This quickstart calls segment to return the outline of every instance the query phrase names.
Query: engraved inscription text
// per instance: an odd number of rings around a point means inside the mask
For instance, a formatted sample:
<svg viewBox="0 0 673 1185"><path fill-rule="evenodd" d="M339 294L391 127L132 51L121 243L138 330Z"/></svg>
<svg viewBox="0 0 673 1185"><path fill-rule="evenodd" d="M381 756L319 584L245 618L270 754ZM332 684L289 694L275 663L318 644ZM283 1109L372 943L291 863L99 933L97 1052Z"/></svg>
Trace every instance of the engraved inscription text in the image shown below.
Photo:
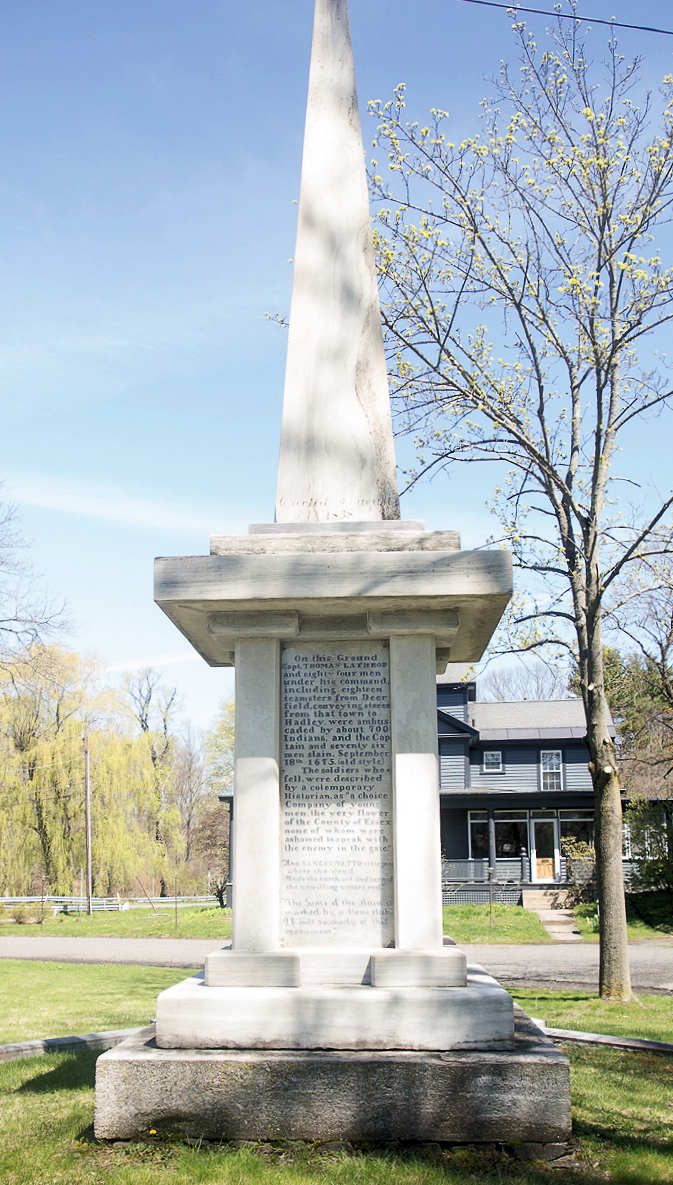
<svg viewBox="0 0 673 1185"><path fill-rule="evenodd" d="M388 650L383 642L293 643L283 649L281 711L281 806L282 830L281 893L281 940L286 947L312 945L387 946L393 937L392 813L389 673Z"/></svg>

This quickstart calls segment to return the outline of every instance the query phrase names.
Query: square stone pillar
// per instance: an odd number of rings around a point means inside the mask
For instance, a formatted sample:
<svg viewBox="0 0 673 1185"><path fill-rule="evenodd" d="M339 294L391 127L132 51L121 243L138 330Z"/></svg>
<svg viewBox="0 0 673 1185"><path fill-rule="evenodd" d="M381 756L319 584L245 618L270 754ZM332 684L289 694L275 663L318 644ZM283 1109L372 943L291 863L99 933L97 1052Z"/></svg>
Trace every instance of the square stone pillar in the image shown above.
<svg viewBox="0 0 673 1185"><path fill-rule="evenodd" d="M277 950L279 945L279 858L280 836L279 745L280 645L277 638L240 638L236 644L235 787L233 873L234 895L233 926L233 948L253 953Z"/></svg>
<svg viewBox="0 0 673 1185"><path fill-rule="evenodd" d="M440 848L440 809L435 677L435 638L429 635L403 635L390 637L391 726L393 765L395 893L395 946L403 950L442 948L443 941Z"/></svg>

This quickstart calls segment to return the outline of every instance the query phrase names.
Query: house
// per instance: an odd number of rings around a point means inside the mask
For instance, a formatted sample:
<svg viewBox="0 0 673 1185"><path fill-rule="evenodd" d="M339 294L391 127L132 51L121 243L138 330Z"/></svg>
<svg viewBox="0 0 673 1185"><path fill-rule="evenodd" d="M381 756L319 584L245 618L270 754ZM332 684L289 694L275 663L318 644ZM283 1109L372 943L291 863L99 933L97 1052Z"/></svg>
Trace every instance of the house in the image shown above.
<svg viewBox="0 0 673 1185"><path fill-rule="evenodd" d="M499 702L478 702L475 682L450 682L448 673L437 682L437 717L440 770L441 831L443 883L454 886L454 900L481 900L487 893L490 867L499 886L498 900L519 901L522 887L562 885L567 879L562 842L565 837L592 843L594 835L594 794L588 767L589 754L584 741L586 726L582 700Z"/></svg>

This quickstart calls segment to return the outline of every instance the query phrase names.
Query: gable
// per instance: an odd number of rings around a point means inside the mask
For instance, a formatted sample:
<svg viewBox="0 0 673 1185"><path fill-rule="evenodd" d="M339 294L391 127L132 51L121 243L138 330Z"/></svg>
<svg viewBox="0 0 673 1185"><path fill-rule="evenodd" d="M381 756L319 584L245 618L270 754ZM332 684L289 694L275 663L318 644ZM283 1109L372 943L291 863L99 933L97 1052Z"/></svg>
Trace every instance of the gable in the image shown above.
<svg viewBox="0 0 673 1185"><path fill-rule="evenodd" d="M454 736L466 739L471 738L475 738L479 735L471 726L458 719L444 709L437 709L437 723L438 735L441 737Z"/></svg>

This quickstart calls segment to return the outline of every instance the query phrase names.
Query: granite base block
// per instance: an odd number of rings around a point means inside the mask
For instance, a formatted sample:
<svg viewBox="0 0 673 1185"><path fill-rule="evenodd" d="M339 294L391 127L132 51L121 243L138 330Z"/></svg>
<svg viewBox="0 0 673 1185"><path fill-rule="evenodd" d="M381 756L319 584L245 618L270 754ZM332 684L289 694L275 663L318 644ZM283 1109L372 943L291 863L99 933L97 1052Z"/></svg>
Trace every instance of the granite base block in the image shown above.
<svg viewBox="0 0 673 1185"><path fill-rule="evenodd" d="M216 1140L347 1140L354 1143L409 1142L559 1144L570 1138L569 1064L558 1050L518 1009L515 1042L512 1051L393 1052L347 1051L321 1052L283 1051L164 1050L156 1047L151 1026L97 1059L95 1133L99 1139L138 1139L150 1132Z"/></svg>

